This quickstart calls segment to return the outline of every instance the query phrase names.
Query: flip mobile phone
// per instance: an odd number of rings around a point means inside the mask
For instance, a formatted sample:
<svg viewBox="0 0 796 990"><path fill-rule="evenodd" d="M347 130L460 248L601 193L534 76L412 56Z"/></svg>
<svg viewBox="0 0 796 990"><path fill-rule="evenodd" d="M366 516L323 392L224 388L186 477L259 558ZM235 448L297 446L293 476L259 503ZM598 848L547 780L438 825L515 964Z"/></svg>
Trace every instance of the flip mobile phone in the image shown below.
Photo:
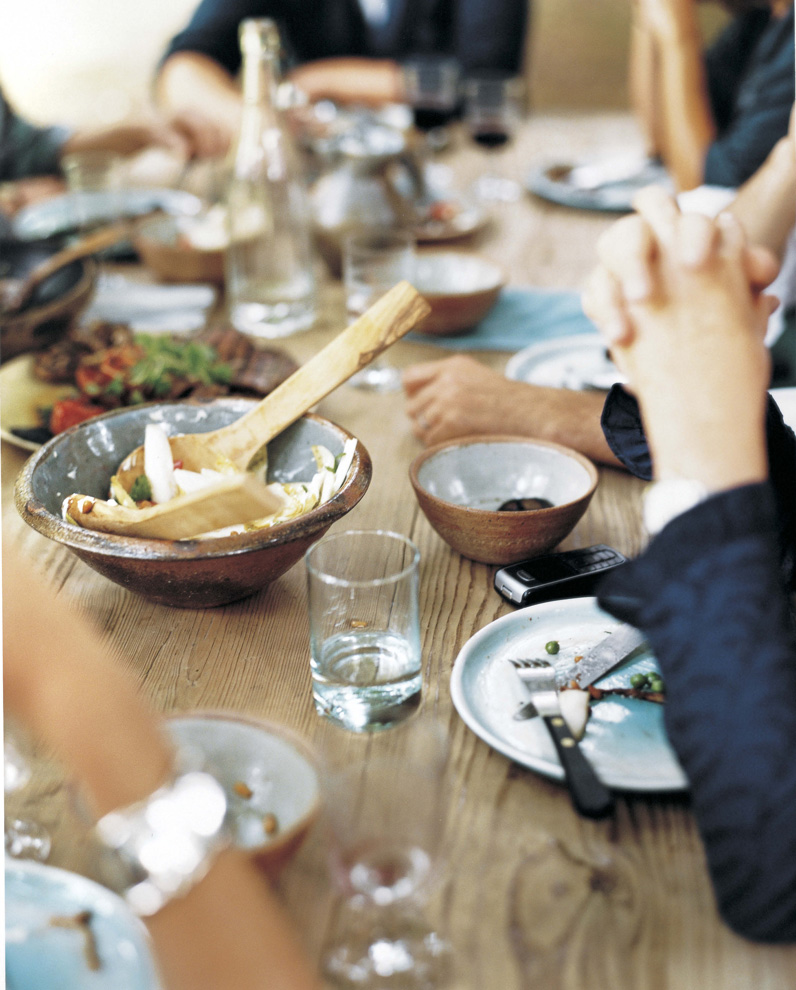
<svg viewBox="0 0 796 990"><path fill-rule="evenodd" d="M498 593L513 604L521 607L547 601L593 594L600 579L609 572L626 563L626 558L616 550L606 545L601 544L582 549L544 555L497 569L494 579L494 586Z"/></svg>

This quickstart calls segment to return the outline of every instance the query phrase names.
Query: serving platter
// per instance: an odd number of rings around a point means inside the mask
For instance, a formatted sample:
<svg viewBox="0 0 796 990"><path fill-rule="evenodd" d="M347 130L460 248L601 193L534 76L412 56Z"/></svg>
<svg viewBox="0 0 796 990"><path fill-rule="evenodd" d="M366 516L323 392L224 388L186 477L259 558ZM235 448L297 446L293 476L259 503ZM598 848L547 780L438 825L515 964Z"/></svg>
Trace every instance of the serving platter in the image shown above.
<svg viewBox="0 0 796 990"><path fill-rule="evenodd" d="M585 597L541 604L518 610L485 626L466 643L456 659L451 678L451 694L455 708L470 729L491 747L519 764L553 779L563 780L563 772L548 732L541 719L514 720L514 713L530 698L509 659L541 657L551 660L558 669L567 669L577 656L615 630L620 622L600 609L595 598ZM637 698L610 696L593 704L581 748L605 784L617 790L639 792L674 792L687 790L688 781L666 737L663 720L665 706ZM650 650L644 648L596 683L601 688L629 688L631 675L637 672L647 673L659 669ZM561 647L554 659L545 653L545 644L555 639Z"/></svg>

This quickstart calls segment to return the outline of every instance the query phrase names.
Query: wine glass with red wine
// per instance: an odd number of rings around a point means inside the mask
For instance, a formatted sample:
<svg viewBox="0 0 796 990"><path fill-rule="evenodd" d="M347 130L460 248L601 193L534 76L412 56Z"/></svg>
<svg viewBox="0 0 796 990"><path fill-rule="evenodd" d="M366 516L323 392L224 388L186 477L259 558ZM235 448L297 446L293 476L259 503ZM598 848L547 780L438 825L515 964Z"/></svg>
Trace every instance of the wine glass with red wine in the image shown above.
<svg viewBox="0 0 796 990"><path fill-rule="evenodd" d="M499 202L515 202L522 192L519 183L494 169L494 163L511 142L522 112L523 85L521 79L496 76L481 76L467 79L464 88L464 115L465 125L472 140L486 151L491 160L491 166L475 183L476 194L480 200Z"/></svg>
<svg viewBox="0 0 796 990"><path fill-rule="evenodd" d="M413 113L414 126L424 134L427 147L433 150L440 150L447 145L447 125L458 111L460 68L454 59L429 59L415 59L403 66L404 96Z"/></svg>

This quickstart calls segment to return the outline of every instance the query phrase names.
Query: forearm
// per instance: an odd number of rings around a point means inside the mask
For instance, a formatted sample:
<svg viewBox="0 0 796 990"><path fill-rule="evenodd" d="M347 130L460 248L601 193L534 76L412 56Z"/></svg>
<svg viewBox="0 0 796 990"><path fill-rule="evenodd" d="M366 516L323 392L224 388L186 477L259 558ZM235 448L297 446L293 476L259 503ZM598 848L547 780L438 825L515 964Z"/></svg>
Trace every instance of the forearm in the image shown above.
<svg viewBox="0 0 796 990"><path fill-rule="evenodd" d="M31 733L46 744L76 778L96 817L142 800L169 780L173 765L173 749L156 720L94 632L77 618L73 607L48 594L33 577L7 559L4 563L4 700L7 711L15 715ZM188 893L172 901L146 921L169 990L215 990L227 986L242 990L312 990L318 985L301 952L290 925L266 884L243 854L230 848L220 853L205 877ZM41 623L43 602L48 622Z"/></svg>
<svg viewBox="0 0 796 990"><path fill-rule="evenodd" d="M380 105L401 100L403 93L401 69L395 61L387 59L380 60L354 57L324 59L306 63L292 70L288 78L305 93L311 102L323 99L329 99L344 103L362 103L370 105Z"/></svg>
<svg viewBox="0 0 796 990"><path fill-rule="evenodd" d="M533 396L527 395L525 404L524 433L574 448L592 460L615 467L623 466L608 445L600 425L600 418L605 399L604 393L596 391L575 392L556 388L535 387Z"/></svg>
<svg viewBox="0 0 796 990"><path fill-rule="evenodd" d="M781 258L790 232L796 223L796 141L789 135L778 142L762 167L740 188L736 197L728 209L734 214L743 227L749 241L769 248L775 254Z"/></svg>
<svg viewBox="0 0 796 990"><path fill-rule="evenodd" d="M705 156L717 133L709 102L702 52L702 44L697 22L695 17L681 21L677 28L659 37L659 48L661 111L665 163L679 191L694 188L703 182Z"/></svg>
<svg viewBox="0 0 796 990"><path fill-rule="evenodd" d="M664 135L661 128L659 71L658 56L653 36L643 21L637 4L634 3L629 60L628 85L632 107L645 139L647 154L665 156Z"/></svg>
<svg viewBox="0 0 796 990"><path fill-rule="evenodd" d="M241 96L238 84L225 68L208 56L196 52L180 51L169 57L162 65L155 84L156 97L160 105L173 111L186 110L199 111L234 134L238 132L241 112Z"/></svg>

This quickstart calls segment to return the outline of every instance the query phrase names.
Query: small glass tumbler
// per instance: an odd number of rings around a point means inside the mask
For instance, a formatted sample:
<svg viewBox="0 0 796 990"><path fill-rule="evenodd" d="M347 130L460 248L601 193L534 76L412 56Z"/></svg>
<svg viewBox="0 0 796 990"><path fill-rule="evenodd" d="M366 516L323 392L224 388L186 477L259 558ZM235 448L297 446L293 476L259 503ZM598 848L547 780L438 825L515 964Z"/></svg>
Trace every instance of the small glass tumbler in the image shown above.
<svg viewBox="0 0 796 990"><path fill-rule="evenodd" d="M311 666L314 700L318 713L342 727L359 733L387 728L411 716L420 706L422 682L418 595L419 573L419 550L406 536L386 531L347 531L325 537L309 549L306 558L308 581Z"/></svg>
<svg viewBox="0 0 796 990"><path fill-rule="evenodd" d="M72 220L76 229L85 230L100 223L111 223L119 218L123 211L122 188L122 159L117 153L98 151L73 152L64 156L61 163L63 172L71 197Z"/></svg>
<svg viewBox="0 0 796 990"><path fill-rule="evenodd" d="M410 231L378 228L351 233L345 238L343 246L343 274L348 322L352 323L398 282L414 279L415 237ZM400 372L382 360L377 360L350 378L348 384L356 387L378 391L399 391L401 386Z"/></svg>

